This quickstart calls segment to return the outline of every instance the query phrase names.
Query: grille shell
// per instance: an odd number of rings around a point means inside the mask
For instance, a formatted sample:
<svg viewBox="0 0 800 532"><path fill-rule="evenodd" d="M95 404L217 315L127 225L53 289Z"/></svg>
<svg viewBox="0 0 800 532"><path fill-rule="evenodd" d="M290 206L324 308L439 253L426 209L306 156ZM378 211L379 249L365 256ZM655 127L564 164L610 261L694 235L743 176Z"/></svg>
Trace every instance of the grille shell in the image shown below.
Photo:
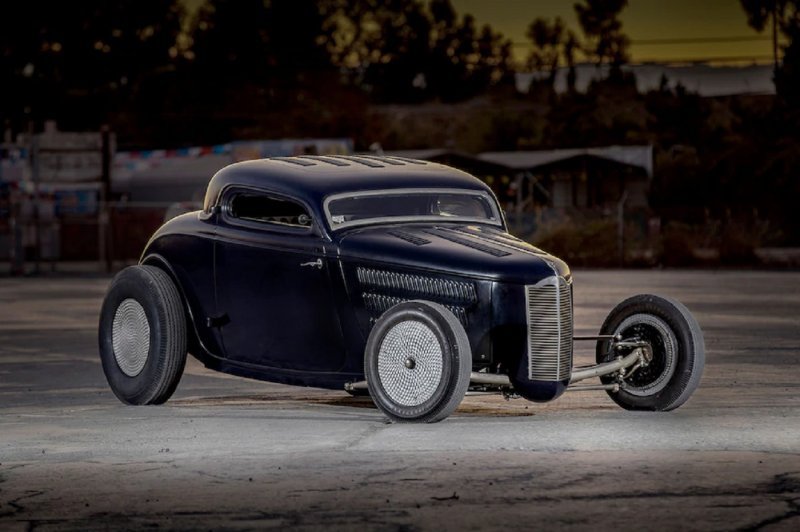
<svg viewBox="0 0 800 532"><path fill-rule="evenodd" d="M528 376L529 380L550 381L566 381L571 377L573 354L573 327L572 286L562 276L550 276L534 285L525 286L526 314L528 330L528 343L527 347L528 363Z"/></svg>

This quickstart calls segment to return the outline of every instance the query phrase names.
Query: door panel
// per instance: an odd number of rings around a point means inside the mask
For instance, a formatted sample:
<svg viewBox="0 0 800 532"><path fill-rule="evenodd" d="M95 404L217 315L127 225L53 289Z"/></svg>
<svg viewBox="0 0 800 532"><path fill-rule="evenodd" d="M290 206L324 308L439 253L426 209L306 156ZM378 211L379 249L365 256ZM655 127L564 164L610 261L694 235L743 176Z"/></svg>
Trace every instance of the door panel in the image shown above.
<svg viewBox="0 0 800 532"><path fill-rule="evenodd" d="M227 315L227 323L221 328L226 357L231 360L271 367L307 371L337 371L344 365L345 357L338 318L334 304L329 273L336 263L335 259L326 260L321 238L310 232L304 234L272 232L256 223L238 225L222 220L219 225L215 262L219 310Z"/></svg>
<svg viewBox="0 0 800 532"><path fill-rule="evenodd" d="M250 187L234 187L223 192L221 214L218 218L214 260L218 310L225 356L232 361L268 367L302 371L335 372L344 366L345 356L339 319L333 295L330 272L336 270L336 257L328 260L319 230L315 227L308 208L297 200Z"/></svg>

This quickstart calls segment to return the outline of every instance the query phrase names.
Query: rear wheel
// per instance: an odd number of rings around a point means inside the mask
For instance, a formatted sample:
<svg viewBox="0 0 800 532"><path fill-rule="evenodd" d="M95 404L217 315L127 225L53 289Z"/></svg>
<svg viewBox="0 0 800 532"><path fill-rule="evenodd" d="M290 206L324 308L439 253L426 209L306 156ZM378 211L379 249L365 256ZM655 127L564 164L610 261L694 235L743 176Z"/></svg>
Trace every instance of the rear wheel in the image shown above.
<svg viewBox="0 0 800 532"><path fill-rule="evenodd" d="M425 301L411 301L396 305L383 314L371 331L365 351L365 371L369 392L377 407L392 420L398 422L437 422L446 418L458 407L469 386L472 358L469 341L462 325L450 311L438 304Z"/></svg>
<svg viewBox="0 0 800 532"><path fill-rule="evenodd" d="M102 306L99 327L99 349L103 369L111 389L122 402L135 405L160 404L166 401L175 390L183 372L187 355L186 324L181 298L175 285L164 271L152 266L130 266L117 274L110 285Z"/></svg>
<svg viewBox="0 0 800 532"><path fill-rule="evenodd" d="M699 384L704 366L704 339L699 325L687 308L675 300L655 295L637 295L622 302L612 310L602 326L600 334L620 336L623 341L636 341L648 343L652 352L652 358L646 366L637 369L624 378L617 392L609 391L610 397L622 407L631 410L667 411L677 408L687 401ZM597 347L596 357L598 363L611 361L619 353L611 352L611 341L600 341ZM604 384L618 383L616 375L608 375L600 378Z"/></svg>

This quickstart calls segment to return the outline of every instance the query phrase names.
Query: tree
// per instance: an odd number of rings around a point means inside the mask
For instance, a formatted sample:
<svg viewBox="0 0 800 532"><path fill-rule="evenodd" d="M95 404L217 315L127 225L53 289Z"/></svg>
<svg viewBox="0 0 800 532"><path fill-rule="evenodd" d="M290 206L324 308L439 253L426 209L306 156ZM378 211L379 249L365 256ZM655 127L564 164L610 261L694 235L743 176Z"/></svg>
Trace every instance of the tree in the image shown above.
<svg viewBox="0 0 800 532"><path fill-rule="evenodd" d="M796 28L788 34L791 43L785 47L783 60L775 73L775 79L776 91L787 103L796 108L800 108L800 28Z"/></svg>
<svg viewBox="0 0 800 532"><path fill-rule="evenodd" d="M397 102L415 102L425 98L427 87L425 75L430 57L430 37L431 25L422 3L418 1L388 0L332 0L322 4L326 19L325 29L329 37L327 44L332 62L344 72L352 85L363 87L376 101Z"/></svg>
<svg viewBox="0 0 800 532"><path fill-rule="evenodd" d="M426 73L432 94L441 98L446 101L452 101L460 99L466 75L466 62L462 60L465 52L470 52L466 47L473 43L474 19L468 16L463 27L459 27L457 15L449 0L432 0L429 6L432 24L431 62L430 67Z"/></svg>
<svg viewBox="0 0 800 532"><path fill-rule="evenodd" d="M547 74L546 81L551 88L555 81L558 68L562 63L568 67L567 80L567 86L570 91L574 91L576 78L575 67L575 53L579 47L579 43L574 33L566 27L561 17L556 17L552 23L543 18L537 18L529 25L526 35L532 41L533 49L528 59L528 68L535 72L543 72Z"/></svg>
<svg viewBox="0 0 800 532"><path fill-rule="evenodd" d="M477 89L482 90L490 86L509 85L514 85L514 69L512 62L511 42L500 33L493 30L487 23L482 28L477 44L478 60L473 75Z"/></svg>
<svg viewBox="0 0 800 532"><path fill-rule="evenodd" d="M778 30L787 35L791 34L794 28L800 27L800 11L797 0L739 0L748 17L748 24L759 32L763 31L771 19L774 63L776 70L778 67Z"/></svg>
<svg viewBox="0 0 800 532"><path fill-rule="evenodd" d="M739 0L747 15L749 25L759 32L764 31L771 19L772 24L774 64L776 90L783 100L792 105L800 105L800 0ZM778 60L778 32L782 33L788 39L788 44L783 47L784 51L783 61Z"/></svg>
<svg viewBox="0 0 800 532"><path fill-rule="evenodd" d="M579 49L580 45L577 38L573 32L568 30L566 38L563 45L563 55L568 68L567 79L567 87L569 92L572 93L576 90L576 71L575 66L576 62L575 57L575 52Z"/></svg>
<svg viewBox="0 0 800 532"><path fill-rule="evenodd" d="M496 84L509 81L511 69L510 42L487 26L478 29L474 17L467 15L459 19L449 0L432 0L427 8L420 0L330 0L322 5L327 18L326 29L331 37L327 45L333 62L348 73L352 83L364 86L377 102L417 102L435 97L444 101L458 101L475 95Z"/></svg>
<svg viewBox="0 0 800 532"><path fill-rule="evenodd" d="M547 82L552 86L555 80L564 44L565 28L563 21L559 16L551 23L545 18L537 18L529 25L526 35L533 43L533 50L528 59L528 67L535 72L547 72Z"/></svg>
<svg viewBox="0 0 800 532"><path fill-rule="evenodd" d="M136 95L136 91L143 80L171 68L177 52L176 42L181 29L182 5L175 0L158 0L139 2L133 0L64 2L41 0L29 0L24 2L8 2L0 19L0 80L6 99L4 108L9 110L26 109L27 113L9 117L15 120L55 118L77 127L96 127L100 121L107 120L107 113Z"/></svg>
<svg viewBox="0 0 800 532"><path fill-rule="evenodd" d="M169 90L181 85L183 97L176 100L171 112L181 116L180 127L191 121L195 137L203 137L203 142L220 142L231 138L296 136L353 135L363 114L363 97L345 84L335 62L335 21L328 20L339 16L344 3L337 0L207 0L190 28L193 43L189 60L182 63L180 77Z"/></svg>
<svg viewBox="0 0 800 532"><path fill-rule="evenodd" d="M209 0L203 4L198 13L190 32L192 40L192 61L194 70L204 76L216 77L222 81L226 81L248 79L263 81L266 77L269 65L272 60L268 28L268 13L264 0Z"/></svg>
<svg viewBox="0 0 800 532"><path fill-rule="evenodd" d="M620 67L629 60L627 51L631 41L622 31L622 24L619 18L619 14L627 5L627 0L584 0L584 2L575 4L574 8L586 40L583 49L587 56L593 58L597 65L610 64L612 69L612 74L619 71Z"/></svg>
<svg viewBox="0 0 800 532"><path fill-rule="evenodd" d="M270 37L275 64L285 71L299 70L312 71L326 70L332 65L326 47L327 38L324 31L325 18L319 9L317 0L271 0L269 4L267 31Z"/></svg>

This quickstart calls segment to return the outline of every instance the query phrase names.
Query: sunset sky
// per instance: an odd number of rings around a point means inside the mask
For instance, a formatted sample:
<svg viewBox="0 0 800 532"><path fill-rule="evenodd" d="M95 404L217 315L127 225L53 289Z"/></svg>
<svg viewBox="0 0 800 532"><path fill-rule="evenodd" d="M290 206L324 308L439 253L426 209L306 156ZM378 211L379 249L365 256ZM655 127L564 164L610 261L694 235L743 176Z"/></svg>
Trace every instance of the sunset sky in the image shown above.
<svg viewBox="0 0 800 532"><path fill-rule="evenodd" d="M772 59L771 35L769 31L759 34L747 25L747 20L738 0L629 0L629 4L622 13L623 29L633 42L630 50L633 62L678 62L711 60L715 62L744 64L759 63L770 63ZM576 0L450 0L459 14L473 13L479 24L488 23L515 43L514 52L517 60L524 61L530 50L525 33L530 22L538 17L553 18L559 15L573 31L580 35L580 30L573 7ZM205 0L183 0L189 8L195 8ZM670 43L656 42L665 40L674 41Z"/></svg>
<svg viewBox="0 0 800 532"><path fill-rule="evenodd" d="M772 57L771 36L769 32L759 34L747 25L747 20L738 0L629 0L629 5L622 13L623 29L632 41L631 53L633 62L658 61L686 61L712 59L721 60L738 59L741 63L770 62ZM575 1L565 0L451 0L459 14L472 13L480 23L488 23L519 45L515 46L515 54L518 58L526 56L529 50L525 33L530 22L537 17L553 18L559 16L579 35L580 29L573 7ZM664 44L641 42L649 40L703 40L707 41ZM716 39L740 38L750 39L736 42L707 42Z"/></svg>

